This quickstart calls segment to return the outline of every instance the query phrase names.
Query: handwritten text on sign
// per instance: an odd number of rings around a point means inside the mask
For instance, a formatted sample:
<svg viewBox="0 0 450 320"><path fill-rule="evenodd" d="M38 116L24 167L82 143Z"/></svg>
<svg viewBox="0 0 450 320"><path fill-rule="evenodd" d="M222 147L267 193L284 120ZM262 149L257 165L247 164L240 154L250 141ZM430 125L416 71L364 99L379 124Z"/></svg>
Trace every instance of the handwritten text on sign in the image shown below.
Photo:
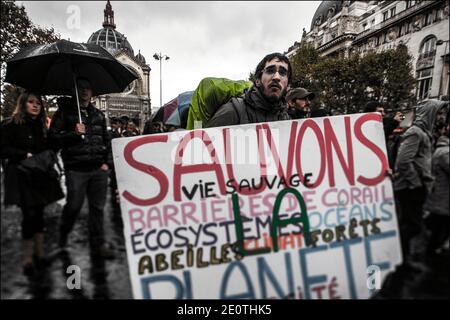
<svg viewBox="0 0 450 320"><path fill-rule="evenodd" d="M372 290L367 284L367 269L374 265L385 275L401 262L397 224L391 182L384 176L388 166L381 117L376 113L354 115L185 131L113 140L114 159L119 189L129 265L134 298L330 298L368 298Z"/></svg>

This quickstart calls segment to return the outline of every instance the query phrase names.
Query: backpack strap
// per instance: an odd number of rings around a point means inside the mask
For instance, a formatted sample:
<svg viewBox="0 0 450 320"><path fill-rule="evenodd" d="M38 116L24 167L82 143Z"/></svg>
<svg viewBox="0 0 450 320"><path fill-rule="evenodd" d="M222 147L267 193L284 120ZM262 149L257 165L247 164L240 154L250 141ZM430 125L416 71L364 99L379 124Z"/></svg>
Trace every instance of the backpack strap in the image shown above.
<svg viewBox="0 0 450 320"><path fill-rule="evenodd" d="M243 98L237 98L233 97L230 101L238 117L238 120L239 124L246 124L250 123L249 119L250 119L247 108L245 104L245 102Z"/></svg>

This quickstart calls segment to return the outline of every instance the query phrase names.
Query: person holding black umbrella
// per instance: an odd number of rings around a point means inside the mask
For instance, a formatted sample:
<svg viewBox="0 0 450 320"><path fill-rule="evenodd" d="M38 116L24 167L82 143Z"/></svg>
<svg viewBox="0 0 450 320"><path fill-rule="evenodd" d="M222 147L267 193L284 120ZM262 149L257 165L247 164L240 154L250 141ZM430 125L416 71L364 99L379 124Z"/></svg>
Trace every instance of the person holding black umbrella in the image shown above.
<svg viewBox="0 0 450 320"><path fill-rule="evenodd" d="M50 171L32 172L23 170L23 163L37 158L50 149L48 138L48 130L46 125L47 117L40 95L25 91L18 98L16 108L11 118L4 121L1 126L0 150L1 158L8 160L5 175L5 196L4 201L5 205L18 205L21 209L23 217L21 227L23 246L23 270L25 275L32 276L35 272L46 264L44 252L44 206L64 197L57 178L51 179Z"/></svg>
<svg viewBox="0 0 450 320"><path fill-rule="evenodd" d="M103 210L106 198L108 171L112 164L110 142L104 114L90 103L92 95L100 95L122 91L139 76L131 69L122 64L105 49L95 44L76 43L65 40L59 40L51 44L31 45L21 50L8 60L5 78L5 82L17 85L42 95L73 95L72 100L60 99L60 107L54 116L50 127L49 138L61 149L66 175L66 182L68 189L67 202L62 215L61 235L59 243L62 248L66 246L68 236L74 224L76 217L80 210L86 195L89 201L91 239L100 253L105 256L111 256L103 246Z"/></svg>
<svg viewBox="0 0 450 320"><path fill-rule="evenodd" d="M110 139L107 128L105 115L91 103L92 93L91 83L88 79L79 77L76 81L79 95L73 94L78 97L82 123L79 123L76 98L60 100L60 104L52 119L49 136L54 145L60 148L65 170L67 191L67 202L64 207L61 219L59 246L64 250L66 246L69 234L73 228L76 218L82 207L86 195L89 205L89 236L92 249L104 258L112 258L112 253L104 245L103 218L106 199L109 170L112 166L112 159Z"/></svg>

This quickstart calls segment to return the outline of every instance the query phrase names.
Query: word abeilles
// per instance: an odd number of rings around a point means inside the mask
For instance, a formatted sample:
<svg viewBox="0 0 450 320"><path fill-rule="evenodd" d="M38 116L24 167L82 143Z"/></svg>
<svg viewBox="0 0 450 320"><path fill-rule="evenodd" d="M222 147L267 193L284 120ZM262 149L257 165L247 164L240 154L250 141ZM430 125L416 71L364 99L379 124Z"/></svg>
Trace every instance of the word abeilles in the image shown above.
<svg viewBox="0 0 450 320"><path fill-rule="evenodd" d="M255 126L258 140L258 148L261 177L265 176L265 146L268 146L276 165L278 176L283 177L289 187L290 178L294 173L294 166L300 179L304 178L301 160L302 156L301 151L302 142L307 131L312 131L319 147L320 157L320 168L318 172L313 174L316 180L305 187L315 188L323 183L325 179L325 172L328 173L328 186L335 187L334 169L337 164L334 155L335 154L347 180L350 185L355 185L355 181L367 186L375 186L384 180L388 164L387 158L383 151L364 134L362 129L363 125L371 121L381 122L381 116L377 114L362 114L352 125L349 116L344 116L346 145L347 154L345 158L330 119L323 119L323 130L313 119L307 119L300 123L295 121L291 122L287 161L285 167L281 163L277 147L272 138L272 133L268 124L259 124ZM267 179L262 179L260 188L239 190L239 185L235 178L231 159L230 128L224 128L222 132L223 136L223 146L226 160L225 169L228 179L226 179L224 169L219 161L215 147L206 131L202 130L190 131L182 138L177 147L173 173L173 197L172 201L182 201L182 190L181 181L183 175L202 172L208 172L215 176L221 195L227 195L226 181L231 181L230 186L234 186L239 194L246 195L259 194L267 189ZM141 198L126 190L122 193L125 199L135 205L140 206L147 206L154 205L164 200L168 193L169 187L169 179L163 171L153 165L140 162L133 157L133 151L146 144L155 143L168 143L168 135L148 135L129 142L124 149L124 158L128 165L156 179L159 185L159 191L155 196L148 198ZM355 170L352 138L356 139L376 156L380 163L380 173L374 177L367 177ZM189 142L195 139L200 139L208 150L212 163L204 164L183 165L182 161L184 152ZM265 136L265 141L260 141Z"/></svg>
<svg viewBox="0 0 450 320"><path fill-rule="evenodd" d="M145 255L140 258L138 268L138 274L142 275L146 273L150 273L164 271L169 269L174 270L178 270L187 267L191 267L204 268L213 265L228 263L232 261L229 255L231 250L234 255L234 259L238 261L243 259L243 255L237 252L236 244L222 244L220 248L220 253L216 251L216 246L210 247L209 257L208 261L203 259L203 248L198 248L194 249L190 244L186 250L181 249L170 252L170 258L169 262L165 253L155 254L154 261L149 255Z"/></svg>

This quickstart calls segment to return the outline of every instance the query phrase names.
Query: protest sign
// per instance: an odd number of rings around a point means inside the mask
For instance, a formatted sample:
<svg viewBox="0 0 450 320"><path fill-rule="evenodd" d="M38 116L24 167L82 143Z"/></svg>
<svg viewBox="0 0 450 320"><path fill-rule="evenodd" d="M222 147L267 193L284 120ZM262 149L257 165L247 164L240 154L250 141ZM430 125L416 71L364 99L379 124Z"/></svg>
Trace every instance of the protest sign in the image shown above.
<svg viewBox="0 0 450 320"><path fill-rule="evenodd" d="M262 299L273 298L311 299L368 298L379 286L384 277L401 262L399 236L391 180L385 175L388 167L382 121L379 114L369 113L342 116L181 131L113 140L113 153L119 191L131 282L135 298L219 299L238 298Z"/></svg>

